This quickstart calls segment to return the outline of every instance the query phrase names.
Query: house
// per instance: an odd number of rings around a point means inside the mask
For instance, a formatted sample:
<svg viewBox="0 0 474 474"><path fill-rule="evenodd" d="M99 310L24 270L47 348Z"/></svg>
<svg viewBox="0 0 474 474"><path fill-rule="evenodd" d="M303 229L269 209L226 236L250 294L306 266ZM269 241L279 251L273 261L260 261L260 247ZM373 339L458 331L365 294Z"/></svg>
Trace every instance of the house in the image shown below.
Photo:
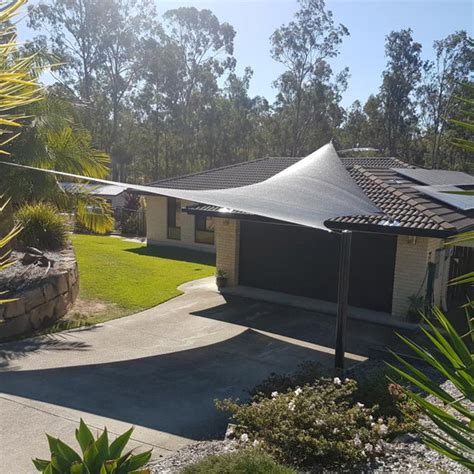
<svg viewBox="0 0 474 474"><path fill-rule="evenodd" d="M474 188L474 177L464 173L414 168L395 158L359 157L340 157L353 179L383 214L369 216L341 217L325 221L326 226L332 230L353 229L349 302L351 306L390 314L397 318L405 318L413 302L424 298L446 309L459 305L464 295L457 289L448 289L448 281L453 277L471 270L474 266L474 248L459 246L444 246L447 238L474 228L474 208L471 198L445 193L444 191ZM335 303L337 296L338 259L339 250L337 233L277 221L246 213L159 196L147 196L148 244L170 244L215 251L217 268L226 273L228 285L255 288ZM224 189L244 186L264 181L298 162L298 158L270 157L152 183L153 187L188 190Z"/></svg>
<svg viewBox="0 0 474 474"><path fill-rule="evenodd" d="M58 184L63 191L76 194L86 193L106 199L110 204L114 210L124 208L126 201L126 187L106 184L89 184L66 182L59 182Z"/></svg>

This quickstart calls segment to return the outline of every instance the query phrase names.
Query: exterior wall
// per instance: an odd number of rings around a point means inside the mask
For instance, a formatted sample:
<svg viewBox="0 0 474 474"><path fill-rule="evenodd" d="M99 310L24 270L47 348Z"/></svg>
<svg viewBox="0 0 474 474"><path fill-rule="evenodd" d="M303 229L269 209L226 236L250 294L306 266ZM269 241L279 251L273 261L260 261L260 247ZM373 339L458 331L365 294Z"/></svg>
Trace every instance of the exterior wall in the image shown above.
<svg viewBox="0 0 474 474"><path fill-rule="evenodd" d="M400 318L406 318L410 303L409 297L418 294L422 296L426 295L427 271L428 262L436 263L434 287L433 291L434 303L443 307L445 306L447 287L447 277L449 270L449 259L443 245L443 240L434 238L398 236L392 306L392 314Z"/></svg>
<svg viewBox="0 0 474 474"><path fill-rule="evenodd" d="M216 265L217 271L223 271L227 277L227 286L237 286L239 281L239 266L240 244L240 221L233 219L215 218L216 257Z"/></svg>
<svg viewBox="0 0 474 474"><path fill-rule="evenodd" d="M181 240L167 239L167 198L162 196L146 196L146 202L147 241L148 245L154 245L161 244L186 247L211 252L215 252L215 246L208 244L195 243L195 217L185 212L181 213L180 227L181 227ZM182 208L196 203L188 201L181 201Z"/></svg>
<svg viewBox="0 0 474 474"><path fill-rule="evenodd" d="M424 296L426 294L427 274L428 262L436 263L433 293L434 304L446 308L447 287L449 275L449 265L450 261L449 250L445 250L443 240L434 238L398 236L397 245L392 303L392 315L405 320L410 303L409 297L416 294ZM237 286L239 282L240 228L240 221L232 219L215 218L216 256L216 268L226 273L228 286Z"/></svg>
<svg viewBox="0 0 474 474"><path fill-rule="evenodd" d="M125 193L119 193L121 194L110 197L111 204L114 209L119 208L123 208L125 205Z"/></svg>

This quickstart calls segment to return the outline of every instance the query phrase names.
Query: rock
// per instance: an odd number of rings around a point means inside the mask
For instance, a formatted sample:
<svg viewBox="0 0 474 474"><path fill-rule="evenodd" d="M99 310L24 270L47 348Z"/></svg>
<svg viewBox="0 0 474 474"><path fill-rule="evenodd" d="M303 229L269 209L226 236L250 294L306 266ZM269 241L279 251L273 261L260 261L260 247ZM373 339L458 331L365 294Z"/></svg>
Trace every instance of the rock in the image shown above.
<svg viewBox="0 0 474 474"><path fill-rule="evenodd" d="M25 307L27 312L28 312L34 308L40 306L45 302L45 298L41 287L37 287L28 291L23 295L23 299L25 303Z"/></svg>
<svg viewBox="0 0 474 474"><path fill-rule="evenodd" d="M23 300L21 299L17 299L19 300L12 301L8 303L5 303L4 308L5 306L5 311L3 317L6 320L14 318L21 315L25 313L25 304Z"/></svg>

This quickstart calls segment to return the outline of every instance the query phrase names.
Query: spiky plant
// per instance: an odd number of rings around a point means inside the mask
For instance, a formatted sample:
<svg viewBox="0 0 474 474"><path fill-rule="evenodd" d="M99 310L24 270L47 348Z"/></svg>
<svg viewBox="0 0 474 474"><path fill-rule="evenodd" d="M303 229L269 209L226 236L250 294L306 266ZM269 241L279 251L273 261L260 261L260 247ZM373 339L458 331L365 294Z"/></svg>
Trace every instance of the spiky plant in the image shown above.
<svg viewBox="0 0 474 474"><path fill-rule="evenodd" d="M18 0L10 2L0 1L0 155L10 156L10 153L4 149L20 134L19 130L26 116L20 109L37 102L41 99L41 91L38 85L35 74L32 73L35 60L35 56L19 57L17 47L15 30L11 25L12 20L19 10L26 2L26 0ZM0 236L0 271L14 263L11 257L11 250L8 246L21 230L20 226L15 226ZM11 220L6 218L10 200L0 195L0 219L8 225ZM0 300L1 304L10 300ZM1 228L8 227L2 224Z"/></svg>

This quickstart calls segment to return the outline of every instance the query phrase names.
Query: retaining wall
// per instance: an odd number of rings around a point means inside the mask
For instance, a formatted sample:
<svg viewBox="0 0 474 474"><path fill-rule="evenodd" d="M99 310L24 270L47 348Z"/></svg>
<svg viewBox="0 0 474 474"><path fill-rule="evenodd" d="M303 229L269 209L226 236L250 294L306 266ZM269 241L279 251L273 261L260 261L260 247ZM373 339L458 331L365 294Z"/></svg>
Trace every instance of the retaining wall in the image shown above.
<svg viewBox="0 0 474 474"><path fill-rule="evenodd" d="M57 264L58 266L51 275L47 276L36 285L15 296L18 300L0 305L0 341L33 331L50 324L65 315L76 299L79 292L79 273L73 248L61 251L61 260Z"/></svg>

